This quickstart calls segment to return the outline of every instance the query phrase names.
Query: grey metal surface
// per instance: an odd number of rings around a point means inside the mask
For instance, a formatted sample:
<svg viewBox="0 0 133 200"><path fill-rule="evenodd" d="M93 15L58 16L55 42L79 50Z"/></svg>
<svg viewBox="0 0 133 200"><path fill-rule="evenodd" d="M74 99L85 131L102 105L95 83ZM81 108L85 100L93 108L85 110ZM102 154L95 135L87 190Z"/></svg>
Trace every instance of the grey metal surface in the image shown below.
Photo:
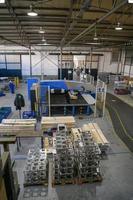
<svg viewBox="0 0 133 200"><path fill-rule="evenodd" d="M124 102L120 100L120 99L113 95L108 93L107 96L107 107L109 110L111 116L112 122L116 132L118 135L128 147L133 153L133 108Z"/></svg>

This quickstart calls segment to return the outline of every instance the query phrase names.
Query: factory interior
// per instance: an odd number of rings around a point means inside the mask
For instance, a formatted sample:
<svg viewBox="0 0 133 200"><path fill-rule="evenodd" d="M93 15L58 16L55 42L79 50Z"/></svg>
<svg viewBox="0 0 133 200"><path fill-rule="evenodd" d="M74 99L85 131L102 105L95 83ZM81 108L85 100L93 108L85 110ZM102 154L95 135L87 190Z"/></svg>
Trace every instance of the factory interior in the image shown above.
<svg viewBox="0 0 133 200"><path fill-rule="evenodd" d="M0 200L133 200L133 0L12 0L0 0Z"/></svg>

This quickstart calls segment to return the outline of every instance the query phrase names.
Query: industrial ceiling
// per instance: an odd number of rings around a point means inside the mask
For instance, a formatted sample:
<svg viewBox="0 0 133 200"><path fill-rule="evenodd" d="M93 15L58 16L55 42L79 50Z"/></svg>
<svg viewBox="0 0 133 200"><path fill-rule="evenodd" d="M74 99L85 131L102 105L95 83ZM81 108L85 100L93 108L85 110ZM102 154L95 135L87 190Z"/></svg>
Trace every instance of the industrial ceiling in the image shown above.
<svg viewBox="0 0 133 200"><path fill-rule="evenodd" d="M0 4L0 44L9 45L16 44L28 47L32 46L41 45L51 45L59 47L60 46L64 47L71 46L98 46L106 47L117 46L127 44L132 44L133 36L133 4L129 4L127 0L33 0L6 0L4 4ZM26 14L30 11L30 7L38 15L33 17ZM44 33L39 33L39 29L44 31ZM121 30L115 30L116 27L123 29Z"/></svg>

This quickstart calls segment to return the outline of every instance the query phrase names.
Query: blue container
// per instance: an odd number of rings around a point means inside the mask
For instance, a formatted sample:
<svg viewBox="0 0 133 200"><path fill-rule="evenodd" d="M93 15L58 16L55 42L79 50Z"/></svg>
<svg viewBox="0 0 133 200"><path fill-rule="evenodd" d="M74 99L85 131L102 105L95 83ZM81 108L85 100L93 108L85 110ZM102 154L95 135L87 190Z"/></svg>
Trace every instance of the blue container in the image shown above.
<svg viewBox="0 0 133 200"><path fill-rule="evenodd" d="M5 119L10 115L11 111L11 107L1 107L0 110L0 122L4 119Z"/></svg>
<svg viewBox="0 0 133 200"><path fill-rule="evenodd" d="M96 93L92 92L90 94L94 99L96 97Z"/></svg>
<svg viewBox="0 0 133 200"><path fill-rule="evenodd" d="M22 118L25 119L30 119L35 118L35 112L31 111L24 111L22 115Z"/></svg>

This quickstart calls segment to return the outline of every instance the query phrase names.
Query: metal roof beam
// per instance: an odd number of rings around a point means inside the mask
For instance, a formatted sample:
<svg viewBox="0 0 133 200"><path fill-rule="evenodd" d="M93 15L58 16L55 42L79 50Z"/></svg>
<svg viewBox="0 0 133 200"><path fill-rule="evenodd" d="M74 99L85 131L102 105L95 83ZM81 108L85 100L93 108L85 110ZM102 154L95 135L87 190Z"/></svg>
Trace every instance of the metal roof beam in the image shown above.
<svg viewBox="0 0 133 200"><path fill-rule="evenodd" d="M76 17L72 22L66 32L64 36L61 41L60 46L63 46L66 38L71 30L72 30L77 23L77 19L82 16L84 11L91 5L92 1L93 0L84 0L82 5L81 6L80 10L76 16Z"/></svg>
<svg viewBox="0 0 133 200"><path fill-rule="evenodd" d="M118 5L114 8L110 10L107 14L104 15L91 25L79 34L65 45L66 46L70 45L70 44L76 40L77 40L82 37L89 31L96 26L96 25L104 20L116 11L127 3L127 0L122 0L120 4L119 2L119 5Z"/></svg>
<svg viewBox="0 0 133 200"><path fill-rule="evenodd" d="M25 33L22 28L21 24L17 17L16 13L15 13L13 8L11 4L11 1L10 0L6 0L6 4L9 12L13 19L17 29L18 33L19 36L21 40L21 44L18 44L23 46L28 44L27 43L27 41L29 46L29 37L28 39Z"/></svg>

